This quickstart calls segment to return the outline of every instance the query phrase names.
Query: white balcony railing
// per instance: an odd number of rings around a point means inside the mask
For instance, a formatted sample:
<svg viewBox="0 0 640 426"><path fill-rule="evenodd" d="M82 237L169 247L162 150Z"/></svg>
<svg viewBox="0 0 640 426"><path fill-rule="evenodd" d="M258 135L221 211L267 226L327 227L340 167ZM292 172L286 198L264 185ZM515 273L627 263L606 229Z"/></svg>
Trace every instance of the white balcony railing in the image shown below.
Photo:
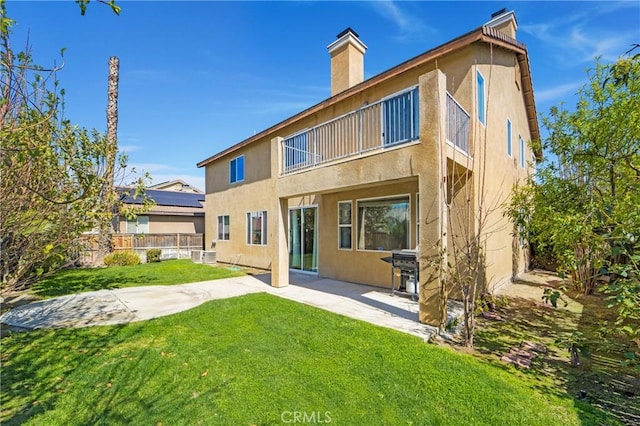
<svg viewBox="0 0 640 426"><path fill-rule="evenodd" d="M469 126L470 116L462 106L447 92L446 137L448 141L465 153L469 153Z"/></svg>
<svg viewBox="0 0 640 426"><path fill-rule="evenodd" d="M293 135L283 140L282 144L283 166L283 174L318 166L325 163L418 139L418 88L414 87L393 96L374 103Z"/></svg>
<svg viewBox="0 0 640 426"><path fill-rule="evenodd" d="M419 110L418 87L412 87L390 97L368 105L288 137L282 141L283 174L316 167L325 163L363 154L378 149L383 149L419 139ZM464 109L447 93L447 139L466 152L468 148L468 136L469 116Z"/></svg>

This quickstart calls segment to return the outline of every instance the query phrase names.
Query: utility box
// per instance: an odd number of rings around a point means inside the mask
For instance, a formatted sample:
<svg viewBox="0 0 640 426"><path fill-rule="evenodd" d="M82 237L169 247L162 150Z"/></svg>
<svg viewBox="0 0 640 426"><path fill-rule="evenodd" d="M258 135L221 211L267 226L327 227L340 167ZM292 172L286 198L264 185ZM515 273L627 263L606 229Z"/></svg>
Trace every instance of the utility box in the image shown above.
<svg viewBox="0 0 640 426"><path fill-rule="evenodd" d="M190 254L192 262L197 263L202 263L202 256L203 250L191 250Z"/></svg>
<svg viewBox="0 0 640 426"><path fill-rule="evenodd" d="M205 264L215 264L216 262L216 251L203 251L202 254L202 263Z"/></svg>

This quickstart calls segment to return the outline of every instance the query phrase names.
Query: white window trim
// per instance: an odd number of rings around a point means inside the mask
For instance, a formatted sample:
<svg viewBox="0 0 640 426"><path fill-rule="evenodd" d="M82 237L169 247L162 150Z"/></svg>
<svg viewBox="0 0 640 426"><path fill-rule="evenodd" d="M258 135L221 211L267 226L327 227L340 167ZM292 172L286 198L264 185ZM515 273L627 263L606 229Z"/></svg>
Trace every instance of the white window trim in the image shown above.
<svg viewBox="0 0 640 426"><path fill-rule="evenodd" d="M230 239L230 215L228 214L221 214L217 216L217 241L229 241ZM228 219L229 225L229 233L228 231L229 236L228 238L220 238L221 234L222 234L222 237L224 237L224 218L223 221L223 225L222 223L223 228L222 233L220 232L220 224L219 220L222 216L222 218L227 217Z"/></svg>
<svg viewBox="0 0 640 426"><path fill-rule="evenodd" d="M260 246L264 247L267 246L267 222L265 216L268 218L267 210L260 210L256 211L247 211L245 217L246 222L245 231L245 244L248 246ZM261 244L255 244L251 243L252 229L251 215L255 213L260 215L262 221L261 240Z"/></svg>
<svg viewBox="0 0 640 426"><path fill-rule="evenodd" d="M476 66L476 71L475 88L476 106L475 104L476 110L476 118L479 123L484 127L486 127L487 117L487 101L486 84L486 80L484 76ZM479 88L478 87L478 74L482 78L483 84L483 117L484 121L480 120L479 113L479 107L480 103L478 97Z"/></svg>
<svg viewBox="0 0 640 426"><path fill-rule="evenodd" d="M509 118L507 118L506 126L507 140L507 148L506 152L509 157L509 158L513 158L513 124Z"/></svg>
<svg viewBox="0 0 640 426"><path fill-rule="evenodd" d="M229 160L229 182L230 184L234 184L239 183L244 181L245 171L246 167L245 166L246 162L243 154ZM239 158L243 158L243 178L241 179L237 179L234 181L232 181L232 164L235 160L237 165L237 161ZM237 175L237 166L236 167L236 177Z"/></svg>
<svg viewBox="0 0 640 426"><path fill-rule="evenodd" d="M354 221L353 214L353 200L345 200L343 201L338 201L337 219L338 229L338 237L337 242L338 250L345 251L353 251L353 225ZM350 208L351 215L349 224L340 224L340 204L348 204L350 205L351 209ZM342 227L347 227L351 228L351 235L350 248L342 248L341 245L341 231L340 233Z"/></svg>
<svg viewBox="0 0 640 426"><path fill-rule="evenodd" d="M357 213L358 206L358 202L365 201L380 200L405 197L408 198L409 202L408 210L409 214L408 239L410 244L412 235L411 234L411 193L405 193L401 194L392 194L383 196L355 199L356 213L356 221L352 224L355 225L356 232L355 241L356 251L361 252L365 252L378 253L385 252L390 253L390 250L381 250L359 249L358 238L359 220L359 216Z"/></svg>
<svg viewBox="0 0 640 426"><path fill-rule="evenodd" d="M149 234L150 232L150 220L148 215L137 215L134 220L132 220L126 219L126 233L130 233L129 230L129 222L133 222L135 219L135 224L136 230L132 233L137 234ZM146 218L146 227L146 231L141 231L140 228L141 227L140 218Z"/></svg>
<svg viewBox="0 0 640 426"><path fill-rule="evenodd" d="M415 242L415 246L418 247L420 243L420 232L419 234L420 220L419 199L420 194L416 192L415 197L415 201L416 199L415 206L416 217L415 224L415 234L416 238Z"/></svg>
<svg viewBox="0 0 640 426"><path fill-rule="evenodd" d="M526 168L525 151L526 153L526 144L524 140L521 135L519 135L519 139L520 157L520 166L522 169Z"/></svg>

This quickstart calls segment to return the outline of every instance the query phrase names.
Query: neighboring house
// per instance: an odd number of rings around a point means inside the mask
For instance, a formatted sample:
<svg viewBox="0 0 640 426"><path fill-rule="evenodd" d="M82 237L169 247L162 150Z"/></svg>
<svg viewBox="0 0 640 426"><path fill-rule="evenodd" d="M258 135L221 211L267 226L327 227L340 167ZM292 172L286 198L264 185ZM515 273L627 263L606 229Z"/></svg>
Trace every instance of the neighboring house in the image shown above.
<svg viewBox="0 0 640 426"><path fill-rule="evenodd" d="M148 189L166 190L173 191L185 192L202 194L204 192L199 189L179 179L177 180L168 181L153 185L148 187Z"/></svg>
<svg viewBox="0 0 640 426"><path fill-rule="evenodd" d="M141 214L134 218L129 218L120 214L116 219L116 232L123 233L146 234L185 234L204 233L205 225L204 221L205 205L205 196L202 192L184 191L176 191L147 188L146 196L156 204L148 211ZM142 199L123 193L123 205L142 205Z"/></svg>
<svg viewBox="0 0 640 426"><path fill-rule="evenodd" d="M540 139L526 47L516 39L517 22L513 12L500 11L485 25L364 81L363 56L367 48L352 29L344 30L328 48L331 58L331 97L197 164L206 168L206 209L205 246L216 240L218 262L232 262L270 270L272 286L287 286L290 268L329 278L390 288L391 266L381 260L394 250L420 247L421 267L420 322L439 323L438 278L428 273L425 257L436 252L437 243L449 241L465 220L453 223L442 213L448 200L464 205L467 192L472 206L479 206L481 198L496 210L508 197L512 187L533 172L534 162L542 153L532 151L530 141ZM492 232L483 242L488 283L500 286L525 269L525 254L509 221L497 210L488 221ZM486 166L486 177L477 173L480 164ZM474 227L473 217L466 221Z"/></svg>

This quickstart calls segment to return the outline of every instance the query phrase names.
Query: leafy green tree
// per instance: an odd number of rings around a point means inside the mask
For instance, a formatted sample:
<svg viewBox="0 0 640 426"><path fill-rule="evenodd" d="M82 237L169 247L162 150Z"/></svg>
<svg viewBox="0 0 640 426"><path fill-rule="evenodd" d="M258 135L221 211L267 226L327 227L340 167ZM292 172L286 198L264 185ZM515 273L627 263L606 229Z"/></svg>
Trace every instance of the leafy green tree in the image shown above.
<svg viewBox="0 0 640 426"><path fill-rule="evenodd" d="M618 317L614 327L632 337L639 337L638 324L640 316L640 55L631 56L632 50L613 64L603 64L596 60L595 68L588 72L589 82L578 92L579 99L574 112L554 106L543 122L549 133L542 147L551 155L539 166L535 178L526 186L515 189L508 213L536 253L549 253L558 263L558 272L569 277L575 288L589 294L600 284L613 305L617 307Z"/></svg>
<svg viewBox="0 0 640 426"><path fill-rule="evenodd" d="M113 174L108 173L107 159L114 148L101 133L74 125L62 115L64 90L60 88L56 74L59 68L46 69L35 64L28 48L23 52L13 52L10 43L12 20L7 16L5 4L3 0L0 4L0 126L0 238L0 269L2 293L25 288L40 276L75 261L83 246L82 234L95 229L103 221L113 217L113 206L118 206L119 194L110 184ZM119 157L119 177L126 164L126 157ZM144 179L139 179L136 191L143 188Z"/></svg>

